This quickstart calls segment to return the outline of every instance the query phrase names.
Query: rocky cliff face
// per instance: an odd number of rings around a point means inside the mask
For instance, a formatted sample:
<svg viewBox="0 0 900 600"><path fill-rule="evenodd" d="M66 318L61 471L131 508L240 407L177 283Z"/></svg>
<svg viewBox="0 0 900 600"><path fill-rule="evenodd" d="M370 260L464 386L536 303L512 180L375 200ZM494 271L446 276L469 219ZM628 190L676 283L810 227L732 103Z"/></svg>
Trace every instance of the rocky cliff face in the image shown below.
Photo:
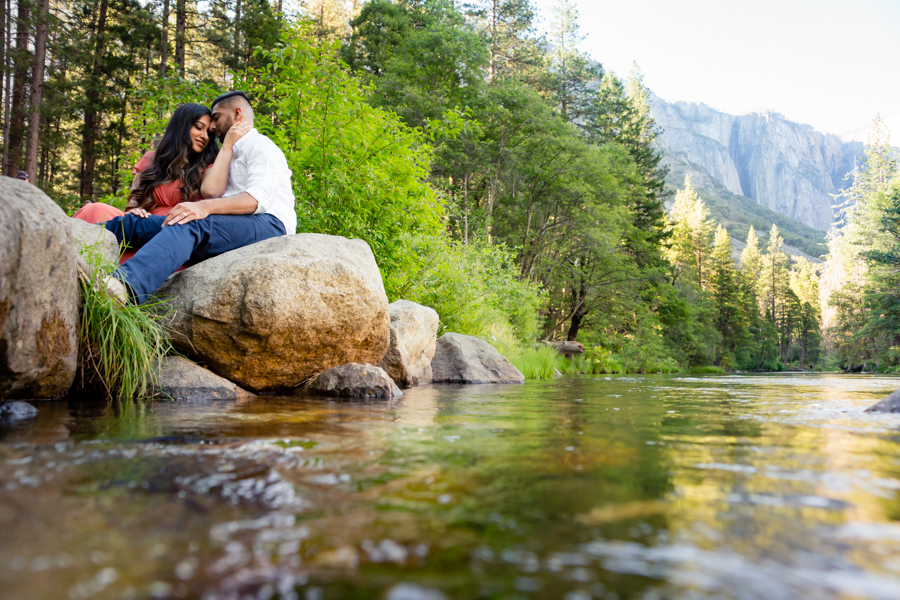
<svg viewBox="0 0 900 600"><path fill-rule="evenodd" d="M776 113L735 116L714 110L703 104L679 102L671 104L653 95L651 104L653 115L662 130L658 143L665 156L664 162L684 165L698 187L724 187L730 192L751 198L769 209L796 219L819 230L827 230L833 222L832 196L847 185L843 178L853 167L855 159L863 154L863 144L859 142L843 142L836 135L819 133L810 126L791 122Z"/></svg>

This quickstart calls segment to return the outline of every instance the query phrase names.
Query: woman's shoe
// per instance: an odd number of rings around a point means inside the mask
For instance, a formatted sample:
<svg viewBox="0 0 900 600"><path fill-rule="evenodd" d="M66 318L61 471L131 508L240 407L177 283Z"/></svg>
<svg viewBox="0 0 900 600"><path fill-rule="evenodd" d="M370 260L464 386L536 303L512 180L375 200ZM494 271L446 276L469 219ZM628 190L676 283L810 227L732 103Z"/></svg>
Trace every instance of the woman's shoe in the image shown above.
<svg viewBox="0 0 900 600"><path fill-rule="evenodd" d="M111 275L104 275L102 279L103 285L107 295L120 307L126 305L129 300L129 296L128 291L124 283ZM79 254L75 254L75 261L79 279L90 285L96 285L95 273L93 267Z"/></svg>

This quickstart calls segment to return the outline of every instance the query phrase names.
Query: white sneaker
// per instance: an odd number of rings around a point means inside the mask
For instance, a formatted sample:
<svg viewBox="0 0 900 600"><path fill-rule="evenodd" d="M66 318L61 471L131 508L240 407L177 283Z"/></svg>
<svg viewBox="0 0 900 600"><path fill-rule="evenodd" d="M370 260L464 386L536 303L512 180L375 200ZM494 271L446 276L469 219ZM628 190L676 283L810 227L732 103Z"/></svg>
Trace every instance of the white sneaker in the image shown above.
<svg viewBox="0 0 900 600"><path fill-rule="evenodd" d="M111 275L104 275L102 279L104 288L108 296L116 302L119 307L126 305L129 301L129 293L124 283ZM95 273L93 268L80 254L75 254L75 260L78 277L83 281L91 285L96 285Z"/></svg>
<svg viewBox="0 0 900 600"><path fill-rule="evenodd" d="M106 291L110 298L117 302L119 306L125 306L129 301L129 293L124 283L111 275L106 275L103 279Z"/></svg>

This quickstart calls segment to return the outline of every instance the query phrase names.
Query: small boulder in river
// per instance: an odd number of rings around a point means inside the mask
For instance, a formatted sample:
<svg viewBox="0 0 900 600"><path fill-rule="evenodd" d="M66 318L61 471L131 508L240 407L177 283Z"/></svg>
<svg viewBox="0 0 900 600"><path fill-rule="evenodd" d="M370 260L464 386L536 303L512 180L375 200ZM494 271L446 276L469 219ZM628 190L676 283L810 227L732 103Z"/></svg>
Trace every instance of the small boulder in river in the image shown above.
<svg viewBox="0 0 900 600"><path fill-rule="evenodd" d="M468 384L485 383L524 383L525 376L492 346L480 338L453 333L447 333L438 339L432 366L434 383L464 383Z"/></svg>
<svg viewBox="0 0 900 600"><path fill-rule="evenodd" d="M888 413L900 413L900 389L887 396L872 406L866 409L865 412Z"/></svg>
<svg viewBox="0 0 900 600"><path fill-rule="evenodd" d="M32 399L57 397L66 393L74 380L77 362L80 291L76 274L73 237L64 212L38 188L25 182L0 176L0 399Z"/></svg>
<svg viewBox="0 0 900 600"><path fill-rule="evenodd" d="M375 399L392 399L402 396L401 390L382 368L368 364L354 363L348 363L325 371L314 378L304 387L305 391L314 394L348 398Z"/></svg>
<svg viewBox="0 0 900 600"><path fill-rule="evenodd" d="M36 417L38 413L38 409L29 403L20 401L8 401L10 402L0 403L0 422L4 422L8 423L13 422L30 419Z"/></svg>
<svg viewBox="0 0 900 600"><path fill-rule="evenodd" d="M284 390L330 368L350 362L378 363L386 352L389 339L388 303L381 276L370 247L362 240L318 234L301 234L272 238L201 262L171 276L158 291L158 296L170 298L172 342L182 353L199 358L217 373L253 392Z"/></svg>
<svg viewBox="0 0 900 600"><path fill-rule="evenodd" d="M438 314L434 309L405 300L399 300L389 304L390 324L390 343L386 354L379 364L398 385L406 387L432 382L431 362L434 355L436 344L436 335L439 322Z"/></svg>
<svg viewBox="0 0 900 600"><path fill-rule="evenodd" d="M160 366L159 386L156 391L174 400L183 401L210 400L235 400L255 397L255 395L185 358L177 356L164 357Z"/></svg>

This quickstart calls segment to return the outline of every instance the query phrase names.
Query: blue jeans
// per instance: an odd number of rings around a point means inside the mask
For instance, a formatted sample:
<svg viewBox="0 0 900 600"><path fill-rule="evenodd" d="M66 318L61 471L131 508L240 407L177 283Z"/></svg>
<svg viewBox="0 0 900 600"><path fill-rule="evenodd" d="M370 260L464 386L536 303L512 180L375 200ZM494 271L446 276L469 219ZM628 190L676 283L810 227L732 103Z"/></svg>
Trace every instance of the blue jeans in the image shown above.
<svg viewBox="0 0 900 600"><path fill-rule="evenodd" d="M145 302L175 270L190 260L195 261L213 257L228 251L270 238L286 234L285 229L279 218L269 214L233 215L210 215L204 219L192 221L184 225L163 225L164 217L155 215L145 218L130 214L107 221L105 227L115 234L120 244L125 242L138 250L134 256L123 264L115 276L126 283L137 303Z"/></svg>

